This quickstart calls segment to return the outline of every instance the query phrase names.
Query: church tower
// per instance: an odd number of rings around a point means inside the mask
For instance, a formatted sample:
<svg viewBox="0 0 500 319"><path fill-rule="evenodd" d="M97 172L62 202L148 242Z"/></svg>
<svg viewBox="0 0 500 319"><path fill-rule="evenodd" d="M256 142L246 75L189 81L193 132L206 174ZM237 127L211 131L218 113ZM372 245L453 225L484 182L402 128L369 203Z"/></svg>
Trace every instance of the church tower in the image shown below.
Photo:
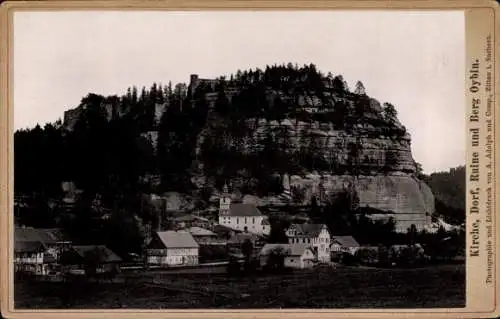
<svg viewBox="0 0 500 319"><path fill-rule="evenodd" d="M225 216L229 215L231 200L230 194L229 193L227 184L224 184L223 191L223 192L219 200L219 216Z"/></svg>

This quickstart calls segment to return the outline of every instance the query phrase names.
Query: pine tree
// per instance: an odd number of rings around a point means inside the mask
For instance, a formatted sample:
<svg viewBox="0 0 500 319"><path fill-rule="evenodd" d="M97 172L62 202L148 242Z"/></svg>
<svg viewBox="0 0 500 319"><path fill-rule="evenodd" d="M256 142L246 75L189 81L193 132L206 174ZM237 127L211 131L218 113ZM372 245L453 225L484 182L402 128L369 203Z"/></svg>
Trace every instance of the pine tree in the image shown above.
<svg viewBox="0 0 500 319"><path fill-rule="evenodd" d="M137 87L135 86L133 86L132 91L132 99L131 99L133 104L137 103L138 101L138 96Z"/></svg>
<svg viewBox="0 0 500 319"><path fill-rule="evenodd" d="M345 91L345 86L343 77L340 75L333 77L332 85L334 92L336 92L338 94L343 94Z"/></svg>
<svg viewBox="0 0 500 319"><path fill-rule="evenodd" d="M355 89L354 93L358 95L366 95L365 87L361 81L357 81L356 86L355 84Z"/></svg>
<svg viewBox="0 0 500 319"><path fill-rule="evenodd" d="M390 103L385 102L384 105L383 111L384 117L389 123L394 124L397 118L397 112L394 106Z"/></svg>

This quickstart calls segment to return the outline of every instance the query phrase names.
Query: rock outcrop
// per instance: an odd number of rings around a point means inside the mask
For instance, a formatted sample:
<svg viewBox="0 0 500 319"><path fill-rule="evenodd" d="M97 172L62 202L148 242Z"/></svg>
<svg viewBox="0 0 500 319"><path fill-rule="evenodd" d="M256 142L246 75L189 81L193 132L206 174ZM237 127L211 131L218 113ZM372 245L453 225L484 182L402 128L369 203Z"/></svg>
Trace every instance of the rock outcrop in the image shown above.
<svg viewBox="0 0 500 319"><path fill-rule="evenodd" d="M281 91L267 91L268 100L274 100L278 96L285 101L295 100L297 104L294 111L281 121L254 117L245 119L246 129L248 133L244 136L234 136L228 131L223 142L227 148L235 149L244 154L256 153L263 149L265 139L271 136L278 150L287 155L296 154L306 147L324 162L323 168L318 173L311 171L298 175L291 175L290 184L292 188L300 188L304 194L303 203L307 204L313 196L318 197L320 180L326 194L342 191L347 184L351 184L359 197L361 207L374 208L384 213L370 216L375 219L395 218L397 231L404 232L413 224L420 230L430 223L430 217L434 210L434 198L431 190L425 183L417 178L417 168L411 152L411 136L397 119L388 121L379 102L369 97L361 116L355 116L355 98L353 94L341 97L329 92L321 97L313 94L293 96ZM346 121L351 123L341 128L325 118L332 114L339 103L346 105L347 113ZM199 136L195 152L200 156L205 140L210 138L217 125L213 121L208 123ZM259 205L279 204L280 198L258 198L252 196L251 201ZM235 185L243 186L244 181L234 175Z"/></svg>

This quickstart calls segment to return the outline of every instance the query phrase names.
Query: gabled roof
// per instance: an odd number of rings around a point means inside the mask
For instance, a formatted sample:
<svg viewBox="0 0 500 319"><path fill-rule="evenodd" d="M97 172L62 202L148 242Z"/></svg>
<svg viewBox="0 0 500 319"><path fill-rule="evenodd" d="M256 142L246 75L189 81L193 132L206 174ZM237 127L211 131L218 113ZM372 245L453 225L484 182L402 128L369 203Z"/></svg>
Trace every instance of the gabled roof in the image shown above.
<svg viewBox="0 0 500 319"><path fill-rule="evenodd" d="M156 233L158 237L166 248L198 248L199 246L198 244L190 233L186 231L162 231Z"/></svg>
<svg viewBox="0 0 500 319"><path fill-rule="evenodd" d="M119 262L122 260L121 258L108 248L106 246L102 245L83 245L81 246L73 246L72 248L79 256L83 258L87 258L89 252L95 251L98 252L102 262L104 263Z"/></svg>
<svg viewBox="0 0 500 319"><path fill-rule="evenodd" d="M310 245L306 244L266 244L261 250L259 254L259 255L264 256L269 255L273 249L282 249L286 256L302 256L306 250L306 249L310 249L313 253L313 250Z"/></svg>
<svg viewBox="0 0 500 319"><path fill-rule="evenodd" d="M189 234L190 232L192 236L217 236L214 232L210 231L210 230L199 227L190 227L188 230Z"/></svg>
<svg viewBox="0 0 500 319"><path fill-rule="evenodd" d="M306 250L307 249L311 249L309 250L313 251L311 246L306 244L289 244L290 246L290 256L302 256Z"/></svg>
<svg viewBox="0 0 500 319"><path fill-rule="evenodd" d="M358 242L351 236L332 236L332 241L335 241L339 244L344 247L358 247L360 246Z"/></svg>
<svg viewBox="0 0 500 319"><path fill-rule="evenodd" d="M262 216L262 214L256 206L252 204L238 203L233 203L231 204L230 205L230 209L229 216L248 217L258 216Z"/></svg>
<svg viewBox="0 0 500 319"><path fill-rule="evenodd" d="M55 244L59 242L67 242L71 241L67 237L61 230L56 228L52 229L28 228L16 228L14 231L15 241L26 242L39 242L45 245L50 244Z"/></svg>
<svg viewBox="0 0 500 319"><path fill-rule="evenodd" d="M39 252L44 250L44 247L42 243L38 241L34 241L30 242L26 241L17 241L16 239L14 246L14 252L23 253L32 253Z"/></svg>
<svg viewBox="0 0 500 319"><path fill-rule="evenodd" d="M293 237L299 237L314 238L318 236L323 228L327 226L324 224L312 224L307 223L303 224L291 224L289 228L287 229L289 230L293 228L297 230L297 234Z"/></svg>

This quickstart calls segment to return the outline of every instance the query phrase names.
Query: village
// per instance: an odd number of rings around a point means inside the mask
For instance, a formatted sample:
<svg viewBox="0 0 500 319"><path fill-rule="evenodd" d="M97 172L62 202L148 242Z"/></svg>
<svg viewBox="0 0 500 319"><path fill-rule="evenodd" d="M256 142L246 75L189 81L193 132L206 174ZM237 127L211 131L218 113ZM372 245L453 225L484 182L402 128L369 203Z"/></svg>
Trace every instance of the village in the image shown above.
<svg viewBox="0 0 500 319"><path fill-rule="evenodd" d="M217 267L232 272L250 268L256 270L310 269L322 265L334 268L353 260L361 261L365 264L378 264L380 257L379 247L373 245L361 246L353 236L332 234L325 223L313 223L307 214L293 216L283 233L286 237L277 241L270 238L271 226L268 216L263 214L255 204L245 203L230 193L226 183L219 198L216 214L196 212L181 214L171 217L168 228L163 229L161 219L164 214L159 214L157 230L149 227L144 245L143 255L132 254L125 260L106 246L98 243L91 245L82 245L72 240L62 229L43 229L17 225L15 229L14 258L15 272L20 277L33 276L42 280L60 280L78 277L92 278L101 276L112 279L120 272L133 271L152 271L156 269L192 269L196 271ZM422 260L427 258L423 247L418 242L411 245L392 245L386 252L386 259L394 261L407 250L411 250L415 258ZM288 183L284 183L285 190L281 196L285 198L291 197Z"/></svg>
<svg viewBox="0 0 500 319"><path fill-rule="evenodd" d="M352 236L332 236L325 224L310 224L307 217L298 218L301 223L294 223L285 231L289 243L269 243L267 239L271 231L269 220L255 205L232 201L226 184L219 203L218 220L213 220L194 214L187 214L174 218L173 229L160 229L152 231L146 247L145 265L141 262L133 266L122 266L122 269L180 267L198 267L229 264L229 260L242 262L247 258L258 259L260 268L266 266L272 254L283 254L283 266L288 268L310 268L319 263L331 264L332 253L345 252L353 255L360 246ZM86 266L95 261L97 272L118 271L123 260L108 248L102 245L77 245L59 229L43 229L17 226L15 230L14 259L16 272L31 273L35 275L46 276L62 274L64 268L68 274L85 274ZM245 245L250 245L252 252L245 252Z"/></svg>

